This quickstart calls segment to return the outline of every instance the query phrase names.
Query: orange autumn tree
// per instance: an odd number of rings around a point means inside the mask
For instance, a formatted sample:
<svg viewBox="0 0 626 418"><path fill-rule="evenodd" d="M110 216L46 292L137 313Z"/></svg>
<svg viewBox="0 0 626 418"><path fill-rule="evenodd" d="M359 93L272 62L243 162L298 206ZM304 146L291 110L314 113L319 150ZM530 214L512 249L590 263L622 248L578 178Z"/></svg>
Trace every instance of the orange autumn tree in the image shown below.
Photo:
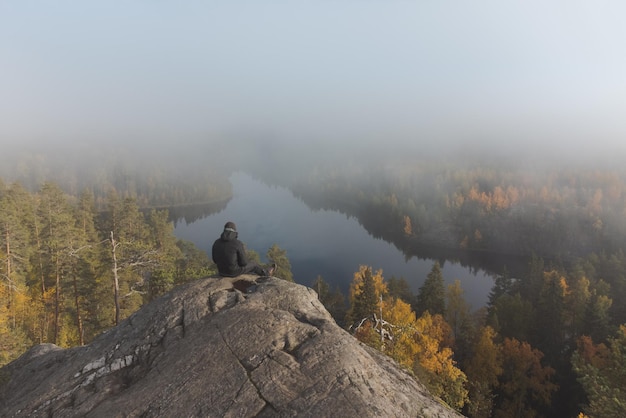
<svg viewBox="0 0 626 418"><path fill-rule="evenodd" d="M559 387L550 380L556 371L550 367L543 367L541 361L543 354L540 350L534 349L526 342L521 342L515 339L505 338L502 348L503 364L503 372L500 377L499 394L499 404L495 410L495 417L533 417L537 415L537 408L550 405L552 393Z"/></svg>

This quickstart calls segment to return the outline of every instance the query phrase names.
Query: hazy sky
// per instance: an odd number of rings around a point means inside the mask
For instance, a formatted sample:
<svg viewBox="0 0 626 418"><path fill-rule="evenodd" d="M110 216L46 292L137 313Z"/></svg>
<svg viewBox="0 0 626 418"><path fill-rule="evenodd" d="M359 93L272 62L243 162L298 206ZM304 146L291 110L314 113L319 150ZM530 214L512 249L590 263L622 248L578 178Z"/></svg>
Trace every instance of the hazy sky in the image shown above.
<svg viewBox="0 0 626 418"><path fill-rule="evenodd" d="M0 0L0 142L4 144L37 141L179 141L206 137L216 132L244 131L276 134L295 140L322 138L338 141L410 141L416 143L453 141L510 144L524 142L626 150L626 4L623 0L503 1L391 0L229 1L62 1Z"/></svg>

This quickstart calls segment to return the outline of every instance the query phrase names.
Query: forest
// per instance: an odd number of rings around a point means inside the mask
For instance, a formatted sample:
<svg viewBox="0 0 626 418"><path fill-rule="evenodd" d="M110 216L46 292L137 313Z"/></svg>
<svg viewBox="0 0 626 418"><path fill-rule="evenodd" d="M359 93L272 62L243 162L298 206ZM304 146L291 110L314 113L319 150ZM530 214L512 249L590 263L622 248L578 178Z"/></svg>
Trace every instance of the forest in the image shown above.
<svg viewBox="0 0 626 418"><path fill-rule="evenodd" d="M490 264L495 278L487 306L472 309L465 301L460 283L446 287L438 262L415 295L404 278L386 278L373 266L363 266L355 273L348 296L330 287L322 276L310 284L338 322L362 341L388 354L427 384L430 390L451 406L472 417L585 416L595 417L624 416L626 405L623 383L626 379L626 306L621 302L626 295L626 231L623 220L626 213L626 175L616 167L534 165L533 169L506 161L431 160L400 153L394 156L333 155L316 161L294 158L293 148L266 148L262 165L246 158L226 169L218 165L191 165L194 176L176 175L175 162L134 169L118 164L119 170L101 172L100 181L65 170L57 182L37 180L28 169L0 183L0 278L0 365L11 361L35 343L50 342L66 347L85 344L139 308L175 286L216 272L205 253L173 236L173 214L159 207L214 202L217 211L229 197L228 173L243 168L269 183L286 186L311 207L337 210L357 218L371 234L396 244L409 258L425 247L436 247L501 261ZM293 280L287 254L275 245L268 257L279 265L277 277ZM255 156L258 150L251 144L244 153ZM505 263L512 254L519 261L512 266ZM55 172L43 164L38 171ZM98 186L86 187L92 179Z"/></svg>
<svg viewBox="0 0 626 418"><path fill-rule="evenodd" d="M8 185L0 181L0 332L0 366L16 358L34 344L51 343L64 347L84 345L134 312L144 304L183 283L215 274L217 270L207 254L190 243L176 238L174 234L174 223L168 211L140 207L135 197L120 197L115 189L111 189L103 209L97 211L93 194L88 189L76 196L64 193L56 183L46 182L35 192L29 192L18 182ZM268 250L267 258L280 264L277 274L286 279L292 280L284 252L277 245ZM251 252L250 257L258 261L259 255Z"/></svg>
<svg viewBox="0 0 626 418"><path fill-rule="evenodd" d="M65 347L82 345L135 311L144 303L162 294L176 285L214 272L206 254L189 243L178 240L173 236L173 224L165 210L141 210L135 198L123 198L111 191L105 211L96 211L93 193L86 191L77 196L68 196L55 183L44 183L36 193L27 192L18 182L8 185L0 184L1 268L0 309L0 363L4 365L35 343L49 342Z"/></svg>
<svg viewBox="0 0 626 418"><path fill-rule="evenodd" d="M452 249L523 256L537 255L566 262L593 252L615 251L626 246L626 223L623 218L626 207L626 173L594 167L565 169L556 167L535 172L513 166L475 163L465 166L456 162L408 161L394 160L392 164L355 164L338 168L328 167L293 182L289 187L310 206L338 210L357 217L371 233L392 242L409 254L414 247L434 246Z"/></svg>
<svg viewBox="0 0 626 418"><path fill-rule="evenodd" d="M355 272L348 298L320 277L312 285L333 316L363 342L384 352L415 373L437 396L469 417L579 416L616 417L624 415L623 381L626 374L626 327L623 321L623 309L612 299L611 284L599 277L608 277L619 271L623 275L626 258L622 255L612 257L592 256L579 262L571 271L546 265L542 259L533 258L527 267L527 274L514 279L505 271L496 278L486 306L474 311L464 298L464 292L459 281L446 287L439 263L435 263L417 294L413 294L405 278L384 278L381 271L365 265Z"/></svg>
<svg viewBox="0 0 626 418"><path fill-rule="evenodd" d="M44 182L56 183L67 195L76 196L88 189L93 196L95 208L99 211L107 209L109 194L113 189L122 198L132 197L140 207L172 208L178 206L194 205L224 201L230 198L232 191L228 178L229 171L225 169L213 149L205 144L190 144L191 150L184 147L136 147L131 144L124 146L112 143L111 147L75 144L69 146L37 144L31 147L7 148L0 156L0 178L6 183L19 182L27 191L36 192ZM228 150L224 144L221 149ZM71 158L76 154L80 158Z"/></svg>
<svg viewBox="0 0 626 418"><path fill-rule="evenodd" d="M533 161L468 154L468 158L435 159L413 153L381 153L338 155L296 172L285 162L285 170L298 174L287 177L274 175L277 166L288 159L276 158L273 171L258 166L257 175L286 186L312 208L336 210L357 218L369 233L394 244L408 256L422 256L435 247L491 270L495 278L487 306L472 311L465 301L459 283L446 289L437 264L416 295L412 295L405 278L384 279L374 266L363 266L356 274L345 306L339 290L330 290L322 277L313 285L328 308L347 328L357 326L356 336L387 353L430 383L432 391L470 417L578 416L619 417L626 415L626 356L626 305L622 302L626 296L626 172L619 164L597 161L558 163L549 158ZM436 348L429 354L424 335L430 335Z"/></svg>

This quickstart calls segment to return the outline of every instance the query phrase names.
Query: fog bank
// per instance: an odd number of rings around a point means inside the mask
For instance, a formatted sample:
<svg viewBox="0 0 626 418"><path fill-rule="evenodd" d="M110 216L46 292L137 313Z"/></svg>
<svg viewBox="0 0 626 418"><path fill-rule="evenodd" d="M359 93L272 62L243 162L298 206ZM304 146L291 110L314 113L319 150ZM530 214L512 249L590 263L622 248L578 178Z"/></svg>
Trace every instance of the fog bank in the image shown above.
<svg viewBox="0 0 626 418"><path fill-rule="evenodd" d="M536 1L513 4L491 1L475 4L441 1L433 4L398 1L351 1L187 2L183 5L164 2L109 2L98 4L63 1L43 5L11 0L0 4L0 127L0 141L5 156L24 147L80 156L95 148L115 152L116 147L196 156L212 143L253 142L263 145L292 144L332 153L336 150L370 149L395 153L408 149L425 155L469 155L495 151L497 155L585 159L590 156L620 160L626 153L626 123L623 116L626 81L625 28L618 17L625 15L626 5L618 1L551 3Z"/></svg>

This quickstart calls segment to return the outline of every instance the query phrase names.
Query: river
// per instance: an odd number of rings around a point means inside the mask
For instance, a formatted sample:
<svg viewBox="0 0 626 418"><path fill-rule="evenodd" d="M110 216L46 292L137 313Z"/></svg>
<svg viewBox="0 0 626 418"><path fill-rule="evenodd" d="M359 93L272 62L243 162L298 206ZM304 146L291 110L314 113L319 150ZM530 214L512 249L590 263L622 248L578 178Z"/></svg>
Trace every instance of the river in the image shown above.
<svg viewBox="0 0 626 418"><path fill-rule="evenodd" d="M432 268L435 260L413 257L407 260L402 252L392 244L380 239L373 238L359 223L357 219L330 210L312 210L286 188L270 186L240 172L232 175L230 179L233 186L233 197L221 211L189 223L182 221L177 222L174 233L178 238L190 241L209 254L213 242L221 233L226 222L231 221L236 223L240 238L248 248L257 251L261 256L262 261L266 263L265 254L274 243L285 250L290 261L295 282L310 286L319 274L334 288L338 286L346 296L354 274L362 264L370 266L375 270L382 269L385 279L402 277L408 281L415 294ZM493 283L492 277L482 270L474 270L453 262L445 262L441 268L446 284L460 280L467 301L474 309L484 306Z"/></svg>

